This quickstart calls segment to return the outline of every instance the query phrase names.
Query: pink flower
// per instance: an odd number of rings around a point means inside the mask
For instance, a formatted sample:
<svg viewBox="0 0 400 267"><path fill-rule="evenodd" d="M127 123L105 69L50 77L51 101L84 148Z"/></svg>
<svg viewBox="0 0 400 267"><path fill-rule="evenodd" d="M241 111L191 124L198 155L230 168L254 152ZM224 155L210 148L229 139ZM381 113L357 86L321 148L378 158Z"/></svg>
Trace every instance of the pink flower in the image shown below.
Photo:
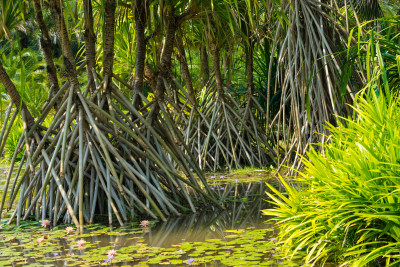
<svg viewBox="0 0 400 267"><path fill-rule="evenodd" d="M79 247L83 247L86 242L86 240L85 242L82 238L81 240L77 241L77 246Z"/></svg>
<svg viewBox="0 0 400 267"><path fill-rule="evenodd" d="M109 250L108 253L108 258L114 258L115 254L116 256L116 252L113 248L113 250Z"/></svg>
<svg viewBox="0 0 400 267"><path fill-rule="evenodd" d="M67 227L66 228L66 233L69 234L73 233L74 230L73 227L69 227L71 226Z"/></svg>
<svg viewBox="0 0 400 267"><path fill-rule="evenodd" d="M140 226L143 227L148 227L150 224L148 220L144 220L140 222Z"/></svg>
<svg viewBox="0 0 400 267"><path fill-rule="evenodd" d="M42 227L46 227L50 225L50 221L48 220L44 220L41 222L41 225Z"/></svg>
<svg viewBox="0 0 400 267"><path fill-rule="evenodd" d="M43 241L44 242L45 239L43 238L45 237L41 237L37 239L37 240L40 245Z"/></svg>

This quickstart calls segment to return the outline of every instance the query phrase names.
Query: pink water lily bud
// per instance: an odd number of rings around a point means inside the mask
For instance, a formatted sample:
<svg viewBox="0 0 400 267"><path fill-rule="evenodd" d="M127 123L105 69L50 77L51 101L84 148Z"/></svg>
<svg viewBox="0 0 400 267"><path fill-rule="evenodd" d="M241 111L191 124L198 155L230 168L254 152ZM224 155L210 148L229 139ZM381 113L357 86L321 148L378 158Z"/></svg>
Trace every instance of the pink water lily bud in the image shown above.
<svg viewBox="0 0 400 267"><path fill-rule="evenodd" d="M113 258L116 254L116 252L113 248L113 250L109 250L108 252L108 256L109 258Z"/></svg>
<svg viewBox="0 0 400 267"><path fill-rule="evenodd" d="M150 224L148 220L144 220L140 222L140 226L143 227L148 227Z"/></svg>
<svg viewBox="0 0 400 267"><path fill-rule="evenodd" d="M73 227L69 227L71 226L67 227L66 228L66 233L69 234L73 233L74 231Z"/></svg>
<svg viewBox="0 0 400 267"><path fill-rule="evenodd" d="M77 246L79 247L83 247L85 245L86 241L85 242L82 238L81 240L77 241Z"/></svg>
<svg viewBox="0 0 400 267"><path fill-rule="evenodd" d="M43 243L45 239L43 238L45 237L41 237L37 239L37 240L39 244Z"/></svg>
<svg viewBox="0 0 400 267"><path fill-rule="evenodd" d="M42 227L46 227L50 225L50 221L48 220L44 220L41 222L41 225Z"/></svg>

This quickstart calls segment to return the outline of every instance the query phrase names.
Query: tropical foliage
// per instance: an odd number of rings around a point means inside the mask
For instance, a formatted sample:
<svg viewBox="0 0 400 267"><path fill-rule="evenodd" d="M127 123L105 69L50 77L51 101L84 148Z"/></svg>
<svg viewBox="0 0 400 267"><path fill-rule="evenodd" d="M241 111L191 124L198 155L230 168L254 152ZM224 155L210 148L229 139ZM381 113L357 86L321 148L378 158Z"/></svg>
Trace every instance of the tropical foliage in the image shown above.
<svg viewBox="0 0 400 267"><path fill-rule="evenodd" d="M400 139L398 133L400 101L398 94L397 80L399 76L397 44L398 36L390 33L393 27L397 27L398 17L380 21L382 27L378 33L376 27L368 30L365 41L359 41L359 48L349 49L347 54L349 58L355 55L363 62L367 82L363 91L359 93L353 107L353 116L346 118L338 118L337 127L330 125L326 128L330 132L328 144L313 145L307 159L303 159L306 168L300 172L301 177L290 185L281 178L287 193L282 193L270 187L275 194L270 194L276 208L266 210L265 214L274 215L280 229L279 240L282 250L288 258L299 257L308 263L341 262L345 265L360 266L396 266L399 262L399 205L398 184L400 156L399 145Z"/></svg>
<svg viewBox="0 0 400 267"><path fill-rule="evenodd" d="M0 0L0 75L2 104L0 142L0 155L9 160L10 166L2 188L0 211L13 210L7 223L18 223L33 218L54 226L60 223L74 224L80 227L100 220L121 225L141 216L162 220L206 207L226 208L225 194L210 186L204 171L230 170L247 166L258 168L273 165L280 171L284 165L295 171L306 166L296 190L283 181L287 193L281 193L272 187L270 196L279 206L267 212L281 222L280 243L287 256L301 257L310 264L333 260L362 265L372 261L396 264L398 233L397 207L398 131L398 101L397 96L400 67L398 36L399 20L394 2L371 0L352 0L336 1L314 0L271 1L223 0L160 1L148 0L12 1Z"/></svg>
<svg viewBox="0 0 400 267"><path fill-rule="evenodd" d="M284 194L271 187L273 193L269 194L275 207L264 211L273 216L279 227L278 245L286 257L299 259L310 264L320 264L326 262L339 262L345 266L396 266L399 262L399 222L398 213L399 141L398 130L400 101L398 95L398 78L400 73L398 55L398 17L389 17L372 21L362 22L350 32L349 44L355 37L357 45L348 47L346 54L346 63L343 71L348 73L341 79L355 79L351 74L356 68L365 81L364 88L357 96L352 107L352 114L347 117L337 117L336 122L326 127L328 143L313 144L310 151L302 161L305 165L305 169L299 172L300 177L289 182L281 178L284 189Z"/></svg>
<svg viewBox="0 0 400 267"><path fill-rule="evenodd" d="M339 261L361 267L370 263L396 265L398 262L400 233L399 228L400 219L398 215L399 207L398 177L400 151L398 131L400 102L398 97L379 95L372 91L369 95L358 100L354 118L346 119L347 127L330 127L330 144L324 145L324 153L313 151L309 153L309 160L305 160L305 169L298 181L302 183L295 189L282 180L288 193L281 193L270 187L278 196L270 195L277 207L264 211L267 214L276 216L280 229L279 240L287 257L302 255L307 263Z"/></svg>

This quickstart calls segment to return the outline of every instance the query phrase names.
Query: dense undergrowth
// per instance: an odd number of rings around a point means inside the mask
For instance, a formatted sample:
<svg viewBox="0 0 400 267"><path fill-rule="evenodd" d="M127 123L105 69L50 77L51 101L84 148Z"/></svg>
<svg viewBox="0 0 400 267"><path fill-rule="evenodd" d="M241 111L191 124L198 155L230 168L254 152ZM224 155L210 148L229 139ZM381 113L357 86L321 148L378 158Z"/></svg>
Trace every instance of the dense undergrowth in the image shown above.
<svg viewBox="0 0 400 267"><path fill-rule="evenodd" d="M400 104L399 97L373 93L368 96L359 99L352 119L345 119L347 126L329 127L331 133L329 144L325 144L323 153L312 150L309 154L309 160L304 160L305 167L293 187L281 179L287 193L281 193L271 187L275 194L270 196L276 205L273 209L265 210L265 214L274 215L280 229L278 239L281 249L288 258L300 258L307 263L339 262L346 266L397 266L400 262L400 137Z"/></svg>

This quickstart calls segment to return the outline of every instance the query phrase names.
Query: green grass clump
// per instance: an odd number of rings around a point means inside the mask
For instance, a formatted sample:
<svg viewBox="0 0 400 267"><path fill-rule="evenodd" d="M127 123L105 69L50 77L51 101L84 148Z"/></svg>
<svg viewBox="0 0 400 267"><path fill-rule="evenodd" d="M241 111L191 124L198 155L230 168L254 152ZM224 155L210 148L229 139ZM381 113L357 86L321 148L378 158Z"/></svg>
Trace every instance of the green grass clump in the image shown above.
<svg viewBox="0 0 400 267"><path fill-rule="evenodd" d="M305 161L305 168L298 180L300 189L294 189L282 179L287 193L281 193L271 187L274 194L269 194L276 208L263 211L269 215L273 215L279 226L280 232L277 239L281 249L286 257L300 257L307 263L339 262L346 266L397 266L400 262L400 101L398 97L373 94L358 100L354 118L346 120L347 126L329 127L331 132L330 143L325 145L322 153L312 150Z"/></svg>

